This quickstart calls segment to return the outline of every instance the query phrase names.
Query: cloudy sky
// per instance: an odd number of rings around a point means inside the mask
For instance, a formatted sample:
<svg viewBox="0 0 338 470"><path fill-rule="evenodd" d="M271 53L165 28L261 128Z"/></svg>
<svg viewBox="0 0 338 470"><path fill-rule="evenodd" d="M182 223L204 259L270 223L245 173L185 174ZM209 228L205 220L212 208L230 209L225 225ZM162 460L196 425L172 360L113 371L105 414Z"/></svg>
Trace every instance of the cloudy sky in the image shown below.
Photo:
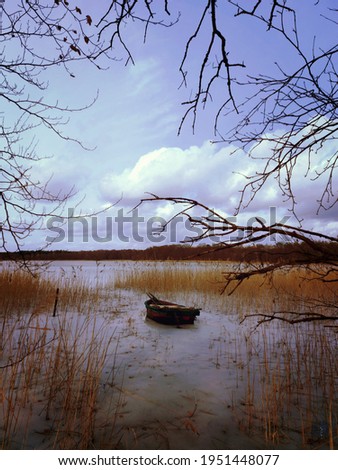
<svg viewBox="0 0 338 470"><path fill-rule="evenodd" d="M203 29L188 62L189 70L187 87L180 87L182 79L178 69L184 53L185 43L194 30L203 2L189 0L172 2L172 12L183 10L179 23L169 28L157 27L149 29L147 43L143 43L143 27L135 23L128 33L128 44L136 63L125 66L122 51L116 51L117 61L103 64L110 68L101 71L83 62L70 66L75 78L70 79L60 69L46 75L49 85L46 95L50 101L57 100L70 107L84 106L98 96L94 104L84 111L72 114L66 128L67 134L82 141L87 150L75 143L60 139L44 128L35 129L39 154L53 157L38 162L32 169L33 175L43 182L53 175L50 185L55 192L76 186L77 195L68 202L63 215L70 215L75 207L76 214L96 213L114 203L104 214L70 222L57 218L45 221L44 228L26 240L25 247L35 249L48 238L53 249L83 249L140 248L157 242L146 231L171 218L177 208L168 203L142 205L136 214L130 211L148 191L161 196L182 196L196 199L228 216L233 216L240 197L240 190L246 182L245 175L254 174L259 168L260 160L249 160L242 151L234 152L235 146L211 143L215 138L213 130L213 112L223 93L222 86L217 89L209 106L199 114L194 133L189 118L178 137L178 129L185 110L181 103L190 98L196 83L196 72L200 59L198 52L208 37L207 28ZM229 22L225 31L233 60L245 62L252 73L267 73L276 69L275 61L285 64L291 60L282 51L277 35L268 35L263 27L244 19L234 24ZM308 228L323 229L334 235L338 232L336 210L316 214L317 202L322 190L322 180L312 181L316 169L321 167L332 150L332 142L321 150L316 168L308 173L302 163L295 169L294 190L299 199L297 211ZM242 222L255 216L262 217L268 222L275 218L291 217L288 202L284 201L273 179L240 217ZM312 15L313 9L304 9L299 24L302 40L306 46L316 28L318 41L333 39L334 24ZM161 242L177 242L191 234L182 220ZM231 125L231 117L222 122L222 131ZM244 96L242 90L237 90L239 102ZM333 1L324 1L325 6L335 5ZM288 222L297 222L293 217Z"/></svg>

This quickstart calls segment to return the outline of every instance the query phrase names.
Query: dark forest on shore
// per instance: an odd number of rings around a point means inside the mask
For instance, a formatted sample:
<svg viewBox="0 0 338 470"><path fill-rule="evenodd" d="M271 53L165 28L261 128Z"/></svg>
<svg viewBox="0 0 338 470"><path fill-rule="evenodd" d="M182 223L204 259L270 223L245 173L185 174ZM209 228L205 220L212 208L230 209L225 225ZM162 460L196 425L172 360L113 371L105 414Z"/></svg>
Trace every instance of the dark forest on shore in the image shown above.
<svg viewBox="0 0 338 470"><path fill-rule="evenodd" d="M301 261L304 257L304 263L309 256L314 254L310 246L304 243L278 243L274 245L259 245L243 247L227 247L223 245L207 245L191 246L179 244L175 245L153 246L142 250L134 249L89 250L75 251L60 250L42 251L26 251L7 253L0 253L0 260L12 260L23 259L27 261L74 260L91 260L95 261L114 260L133 260L137 261L168 260L186 260L219 261L246 262L275 262L287 259L291 262L296 260ZM327 249L334 254L338 252L337 243L324 244L327 252ZM324 261L318 255L318 262Z"/></svg>

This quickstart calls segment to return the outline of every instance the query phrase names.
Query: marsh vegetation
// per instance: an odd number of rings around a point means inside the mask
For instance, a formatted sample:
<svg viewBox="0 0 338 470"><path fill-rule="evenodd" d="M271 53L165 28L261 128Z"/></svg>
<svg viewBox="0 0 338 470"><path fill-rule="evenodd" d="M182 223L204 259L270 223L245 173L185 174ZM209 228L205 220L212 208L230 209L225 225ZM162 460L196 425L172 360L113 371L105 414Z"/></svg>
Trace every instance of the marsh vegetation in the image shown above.
<svg viewBox="0 0 338 470"><path fill-rule="evenodd" d="M337 293L330 283L326 284L300 270L276 273L269 278L252 277L230 296L219 295L222 284L222 272L232 268L227 262L116 262L104 263L91 262L52 264L47 271L36 277L5 267L0 274L1 337L0 342L0 406L1 419L0 440L2 448L78 449L131 448L147 449L164 448L209 449L242 448L336 448L338 431L337 386L337 329L330 321L290 324L278 321L268 321L257 327L257 315L269 311L302 311L317 299L313 307L337 304ZM144 319L145 291L202 308L201 316L194 326L179 328L165 327ZM57 286L59 291L56 313L53 317Z"/></svg>

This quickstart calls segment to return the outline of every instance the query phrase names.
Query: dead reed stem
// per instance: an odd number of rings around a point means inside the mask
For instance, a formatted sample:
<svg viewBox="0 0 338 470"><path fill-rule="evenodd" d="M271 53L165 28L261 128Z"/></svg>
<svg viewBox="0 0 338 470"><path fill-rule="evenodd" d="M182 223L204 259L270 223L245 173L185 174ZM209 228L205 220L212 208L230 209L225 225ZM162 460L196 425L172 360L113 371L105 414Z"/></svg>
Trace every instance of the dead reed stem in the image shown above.
<svg viewBox="0 0 338 470"><path fill-rule="evenodd" d="M55 285L51 280L40 277L33 278L22 273L1 271L0 276L0 291L7 293L0 299L1 313L1 373L0 394L1 398L0 417L0 448L11 449L36 447L34 443L39 435L45 437L41 440L47 448L68 449L87 449L95 447L95 440L101 429L97 424L97 404L103 381L103 369L111 356L111 346L115 341L114 335L107 330L104 322L97 317L96 306L91 299L98 294L82 281L68 286L60 280L60 291L57 316L53 316L53 306L55 299ZM111 408L106 409L105 420L115 422L116 402L110 400ZM36 420L38 416L44 416L45 420Z"/></svg>

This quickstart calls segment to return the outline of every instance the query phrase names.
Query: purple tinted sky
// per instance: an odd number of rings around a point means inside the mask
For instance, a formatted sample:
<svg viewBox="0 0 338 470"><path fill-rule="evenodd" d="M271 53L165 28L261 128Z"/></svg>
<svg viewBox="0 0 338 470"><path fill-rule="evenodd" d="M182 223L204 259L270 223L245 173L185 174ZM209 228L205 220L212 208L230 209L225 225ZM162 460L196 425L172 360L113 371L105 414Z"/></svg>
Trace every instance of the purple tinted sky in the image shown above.
<svg viewBox="0 0 338 470"><path fill-rule="evenodd" d="M245 180L239 173L255 173L258 164L242 155L231 156L233 147L209 143L214 139L212 118L214 109L212 104L199 114L195 133L191 128L191 121L186 123L180 136L177 132L184 110L180 102L188 99L196 83L195 73L199 64L201 48L209 33L203 28L189 59L188 86L179 88L182 80L178 70L184 51L185 42L193 31L204 1L182 0L171 2L173 11L182 10L180 22L171 28L154 27L149 29L147 42L143 44L143 27L133 24L128 31L128 44L136 62L125 66L123 60L104 64L110 68L102 71L83 62L70 66L76 78L70 80L61 69L45 75L49 82L47 96L50 101L57 100L71 107L81 106L90 102L99 91L98 100L87 110L72 115L66 129L68 134L83 141L93 151L85 151L77 144L61 140L42 127L36 130L39 153L54 157L40 161L32 171L41 181L53 175L51 186L55 191L75 185L79 194L67 205L66 212L85 196L79 207L84 212L98 211L110 204L119 201L117 206L97 218L101 242L91 236L92 221L88 221L89 238L87 242L83 232L85 224L73 223L74 241L69 242L69 232L62 241L53 243L52 249L106 249L120 247L140 248L145 246L132 236L132 223L126 222L124 232L131 237L128 243L118 240L115 218L122 207L126 214L147 191L166 196L172 195L196 198L228 215L232 215L239 196L239 191ZM277 35L265 31L264 27L244 17L235 23L224 16L225 29L232 60L240 62L244 60L250 73L268 73L275 68L276 61L288 68L292 68L294 59L282 45ZM304 218L308 228L325 229L328 233L336 234L338 230L336 210L316 215L317 201L321 187L321 181L311 182L316 170L306 175L305 166L296 167L294 191L299 197L299 215ZM317 7L303 8L298 22L301 40L306 48L311 49L314 31L319 44L334 43L337 25L319 16L318 9L336 5L334 1L321 1ZM278 220L289 214L287 203L283 202L279 191L272 181L242 216L244 221L256 215L269 220L271 213L270 207L276 207ZM145 234L147 220L155 215L167 220L176 209L168 204L156 205L148 204L140 209L145 222L140 224L139 233ZM27 239L26 248L37 248L47 236L58 238L58 231L43 230ZM318 163L319 169L332 149L332 142L322 149ZM180 224L174 242L184 238L186 229ZM213 95L215 106L220 100L223 82ZM107 235L107 226L113 221L113 236ZM245 95L243 89L236 89L238 101ZM232 124L230 118L222 123L223 130ZM116 56L123 57L117 49Z"/></svg>

